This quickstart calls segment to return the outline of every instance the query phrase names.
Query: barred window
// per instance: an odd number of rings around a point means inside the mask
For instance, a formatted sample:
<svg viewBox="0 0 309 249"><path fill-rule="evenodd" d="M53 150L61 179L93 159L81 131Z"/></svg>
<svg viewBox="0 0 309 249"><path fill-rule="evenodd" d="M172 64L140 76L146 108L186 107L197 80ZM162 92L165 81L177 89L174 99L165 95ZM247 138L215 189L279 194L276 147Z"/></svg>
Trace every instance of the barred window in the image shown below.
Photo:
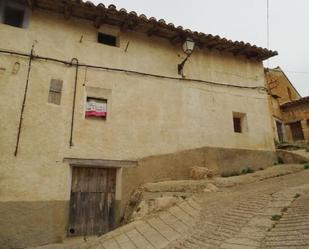
<svg viewBox="0 0 309 249"><path fill-rule="evenodd" d="M237 117L235 117L233 118L234 128L234 132L238 133L242 133L241 118Z"/></svg>
<svg viewBox="0 0 309 249"><path fill-rule="evenodd" d="M111 46L117 47L118 40L116 36L111 35L103 33L98 33L98 41L99 43Z"/></svg>
<svg viewBox="0 0 309 249"><path fill-rule="evenodd" d="M233 124L234 132L237 133L245 133L243 132L247 131L247 122L246 115L245 113L233 112Z"/></svg>

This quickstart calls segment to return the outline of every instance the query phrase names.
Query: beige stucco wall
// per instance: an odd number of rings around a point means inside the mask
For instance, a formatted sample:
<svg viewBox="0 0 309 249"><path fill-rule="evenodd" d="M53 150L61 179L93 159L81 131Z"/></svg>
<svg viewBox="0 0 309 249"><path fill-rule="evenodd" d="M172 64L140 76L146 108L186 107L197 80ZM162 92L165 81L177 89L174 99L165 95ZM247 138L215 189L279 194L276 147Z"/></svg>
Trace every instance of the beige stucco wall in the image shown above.
<svg viewBox="0 0 309 249"><path fill-rule="evenodd" d="M70 196L70 166L62 162L64 157L123 160L136 160L147 157L206 147L216 147L228 149L243 149L264 152L274 151L271 121L266 94L261 91L213 86L207 84L158 78L86 68L80 68L77 89L76 108L73 139L74 146L70 149L69 142L75 72L75 68L55 63L36 60L32 63L29 86L19 147L18 156L14 157L19 118L26 80L28 60L20 57L0 54L0 67L5 68L0 73L0 149L1 153L0 164L0 203L19 202L38 202L63 201L63 211ZM32 15L28 29L20 29L0 24L0 49L29 52L35 40L35 51L37 55L69 60L75 56L82 63L133 70L155 74L177 77L177 65L184 57L180 46L173 45L168 41L132 32L120 33L120 46L115 48L96 43L97 31L91 22L71 19L66 21L62 16L43 12L36 10ZM185 66L186 77L245 86L264 86L264 73L262 63L244 58L212 51L197 49ZM106 121L84 119L84 110L87 93L108 99L108 116ZM47 103L50 82L51 78L64 80L61 106ZM242 134L234 133L232 112L247 113L247 131ZM20 70L15 74L11 73L16 62L20 63ZM101 27L101 30L110 31L110 27ZM127 52L123 51L130 41ZM125 192L126 198L131 193Z"/></svg>

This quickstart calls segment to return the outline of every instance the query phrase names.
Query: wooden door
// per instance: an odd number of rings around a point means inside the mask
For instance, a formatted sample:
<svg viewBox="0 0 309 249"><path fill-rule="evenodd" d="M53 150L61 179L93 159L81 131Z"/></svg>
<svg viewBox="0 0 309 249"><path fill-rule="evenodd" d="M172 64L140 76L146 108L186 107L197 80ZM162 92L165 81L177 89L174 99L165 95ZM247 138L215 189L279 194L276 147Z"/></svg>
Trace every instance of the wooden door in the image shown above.
<svg viewBox="0 0 309 249"><path fill-rule="evenodd" d="M298 122L292 123L290 125L292 136L294 141L304 140L304 136L302 128L301 123L299 120Z"/></svg>
<svg viewBox="0 0 309 249"><path fill-rule="evenodd" d="M112 229L114 218L114 213L113 211L114 207L116 175L116 169L89 168L73 167L71 195L70 202L70 210L68 236L100 235L106 233Z"/></svg>

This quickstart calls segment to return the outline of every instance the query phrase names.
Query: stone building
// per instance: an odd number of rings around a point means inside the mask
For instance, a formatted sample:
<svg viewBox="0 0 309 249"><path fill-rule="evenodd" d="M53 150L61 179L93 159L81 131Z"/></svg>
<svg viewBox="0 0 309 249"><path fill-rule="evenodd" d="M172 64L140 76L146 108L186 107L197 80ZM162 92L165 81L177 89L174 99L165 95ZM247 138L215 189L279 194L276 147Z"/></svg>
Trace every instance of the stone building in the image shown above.
<svg viewBox="0 0 309 249"><path fill-rule="evenodd" d="M302 98L291 82L281 68L279 67L272 69L266 69L265 74L266 80L270 95L269 96L270 107L273 119L273 128L276 141L281 143L286 142L291 143L302 142L309 142L309 101L308 97Z"/></svg>
<svg viewBox="0 0 309 249"><path fill-rule="evenodd" d="M286 132L286 141L291 142L302 142L309 143L309 97L304 97L294 101L286 103L281 106L282 115L285 122Z"/></svg>
<svg viewBox="0 0 309 249"><path fill-rule="evenodd" d="M1 112L0 127L0 190L0 243L3 248L18 248L60 241L69 236L103 234L118 225L133 190L142 183L170 179L187 179L191 166L207 166L219 173L247 167L257 168L269 166L276 160L264 75L263 60L276 55L277 53L242 42L235 42L219 37L191 31L151 18L121 9L117 10L115 6L94 5L80 1L40 0L0 0L0 106Z"/></svg>

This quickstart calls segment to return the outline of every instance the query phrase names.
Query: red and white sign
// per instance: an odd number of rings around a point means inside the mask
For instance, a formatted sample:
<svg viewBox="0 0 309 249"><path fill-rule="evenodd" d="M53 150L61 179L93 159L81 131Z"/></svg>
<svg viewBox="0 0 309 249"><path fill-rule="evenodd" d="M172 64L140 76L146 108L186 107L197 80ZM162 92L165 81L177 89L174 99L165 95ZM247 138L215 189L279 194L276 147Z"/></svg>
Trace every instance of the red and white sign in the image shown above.
<svg viewBox="0 0 309 249"><path fill-rule="evenodd" d="M89 99L87 100L86 109L86 117L106 117L107 115L107 102L102 100L103 101L99 100L93 99Z"/></svg>

